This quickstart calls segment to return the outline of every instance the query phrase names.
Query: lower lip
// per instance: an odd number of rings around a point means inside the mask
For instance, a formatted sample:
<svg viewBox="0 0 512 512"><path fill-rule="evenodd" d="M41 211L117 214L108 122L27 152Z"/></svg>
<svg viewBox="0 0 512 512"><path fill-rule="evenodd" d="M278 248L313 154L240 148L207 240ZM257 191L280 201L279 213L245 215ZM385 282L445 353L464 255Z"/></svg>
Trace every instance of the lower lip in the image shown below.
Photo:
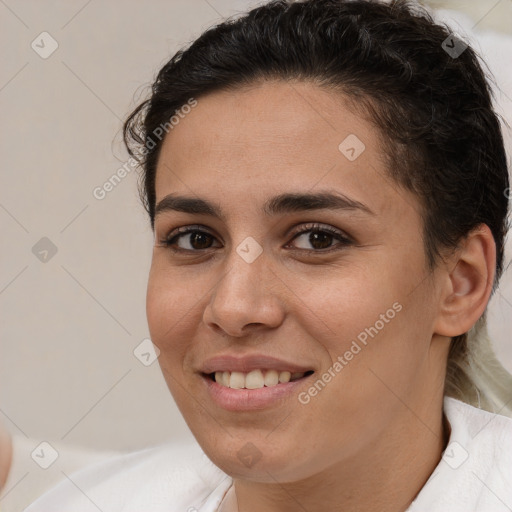
<svg viewBox="0 0 512 512"><path fill-rule="evenodd" d="M300 388L304 387L305 382L315 373L297 380L257 389L233 389L219 384L207 376L201 375L210 396L215 403L222 408L231 411L247 411L258 410L280 405L285 401L298 396Z"/></svg>

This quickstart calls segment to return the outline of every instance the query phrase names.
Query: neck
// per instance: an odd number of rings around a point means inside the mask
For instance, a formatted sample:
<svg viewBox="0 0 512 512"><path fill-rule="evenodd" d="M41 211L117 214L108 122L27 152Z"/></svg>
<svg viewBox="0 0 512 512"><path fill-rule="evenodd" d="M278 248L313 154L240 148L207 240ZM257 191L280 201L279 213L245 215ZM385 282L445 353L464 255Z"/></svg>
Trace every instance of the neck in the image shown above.
<svg viewBox="0 0 512 512"><path fill-rule="evenodd" d="M412 410L404 406L403 414L395 423L395 428L386 428L380 437L351 459L344 460L307 479L290 483L280 483L275 478L273 484L234 479L234 487L223 504L222 512L258 512L262 510L269 512L296 512L302 510L317 512L328 510L342 510L346 512L359 512L371 510L382 512L402 512L406 510L424 485L439 462L448 440L448 430L442 412L442 396L440 405L437 399L422 411Z"/></svg>

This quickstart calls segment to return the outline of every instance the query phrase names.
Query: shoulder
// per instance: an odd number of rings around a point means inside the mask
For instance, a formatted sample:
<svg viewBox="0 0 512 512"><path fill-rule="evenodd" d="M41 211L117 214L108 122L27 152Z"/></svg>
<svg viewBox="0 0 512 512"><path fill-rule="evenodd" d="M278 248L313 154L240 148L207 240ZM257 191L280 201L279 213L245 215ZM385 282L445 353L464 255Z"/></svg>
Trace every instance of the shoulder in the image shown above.
<svg viewBox="0 0 512 512"><path fill-rule="evenodd" d="M444 411L451 428L449 442L438 465L410 508L410 512L427 510L431 512L452 511L507 512L511 511L510 490L512 486L512 418L480 409L455 399L446 397L444 401Z"/></svg>
<svg viewBox="0 0 512 512"><path fill-rule="evenodd" d="M54 512L69 510L76 512L89 512L103 510L110 512L122 511L171 512L197 509L215 492L229 487L231 479L210 461L197 444L165 444L135 452L114 457L105 461L92 465L65 477L59 484L26 508L24 512Z"/></svg>

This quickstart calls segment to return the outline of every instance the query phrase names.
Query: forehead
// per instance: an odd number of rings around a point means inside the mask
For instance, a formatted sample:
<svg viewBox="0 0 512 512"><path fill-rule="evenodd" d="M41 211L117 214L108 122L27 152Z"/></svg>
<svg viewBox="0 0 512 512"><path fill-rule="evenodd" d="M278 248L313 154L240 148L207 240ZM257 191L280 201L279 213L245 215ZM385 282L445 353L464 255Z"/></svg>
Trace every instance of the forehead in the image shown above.
<svg viewBox="0 0 512 512"><path fill-rule="evenodd" d="M214 194L217 202L250 195L264 202L268 196L294 190L314 192L316 188L337 190L362 202L372 204L372 210L381 214L393 207L405 206L397 202L397 197L406 194L387 176L383 150L377 129L347 106L347 98L340 93L326 90L310 82L262 82L232 91L215 92L198 98L196 107L183 117L164 140L157 168L156 183L156 202L168 194L178 192L197 193L200 186L201 196ZM405 196L406 202L415 203L414 198Z"/></svg>

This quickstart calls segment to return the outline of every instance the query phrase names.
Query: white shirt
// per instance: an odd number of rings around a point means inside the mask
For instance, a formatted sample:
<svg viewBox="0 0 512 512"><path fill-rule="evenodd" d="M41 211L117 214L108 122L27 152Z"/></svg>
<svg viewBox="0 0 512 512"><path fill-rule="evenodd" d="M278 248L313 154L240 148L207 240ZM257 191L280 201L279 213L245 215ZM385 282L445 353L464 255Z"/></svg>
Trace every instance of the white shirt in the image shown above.
<svg viewBox="0 0 512 512"><path fill-rule="evenodd" d="M209 460L198 445L184 445L166 444L113 458L87 467L71 475L28 507L24 512L169 512L217 512L221 502L232 485L232 480ZM449 443L440 462L409 508L407 512L512 512L512 419L481 410L451 398L444 398L444 411L451 428Z"/></svg>

